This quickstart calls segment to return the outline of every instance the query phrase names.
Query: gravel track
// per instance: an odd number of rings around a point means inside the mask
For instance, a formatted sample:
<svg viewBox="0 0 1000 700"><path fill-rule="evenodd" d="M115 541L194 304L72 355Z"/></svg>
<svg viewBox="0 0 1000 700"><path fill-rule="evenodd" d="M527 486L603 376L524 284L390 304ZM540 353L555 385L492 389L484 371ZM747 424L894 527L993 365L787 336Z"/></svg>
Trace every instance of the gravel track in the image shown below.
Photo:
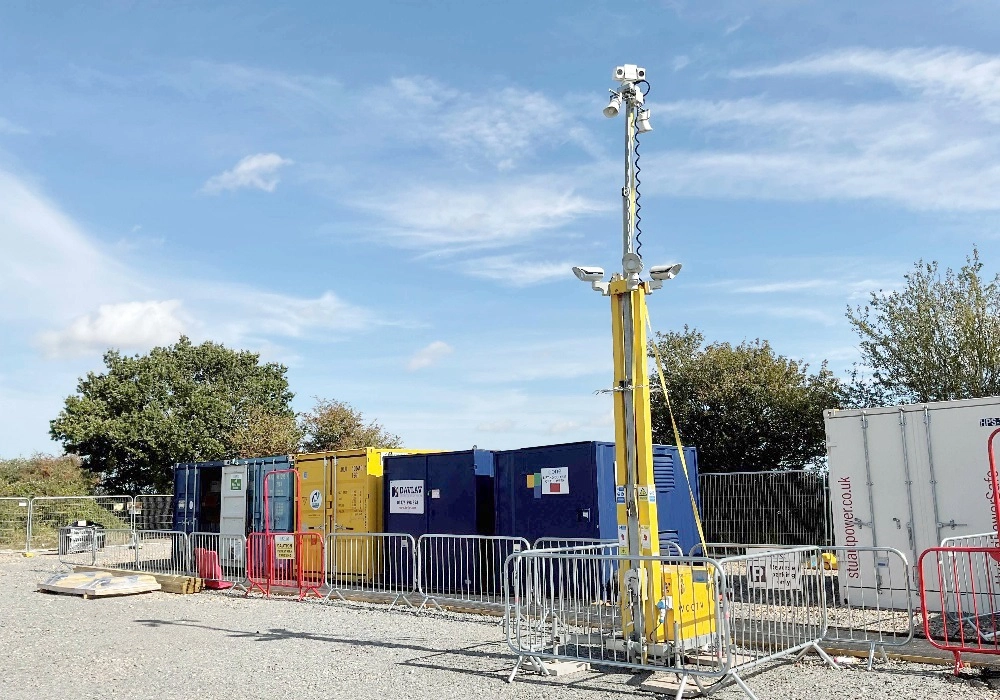
<svg viewBox="0 0 1000 700"><path fill-rule="evenodd" d="M515 660L506 648L497 619L467 615L413 612L345 603L324 605L283 600L245 599L214 594L181 596L162 593L98 600L34 592L36 583L57 567L54 556L27 557L0 554L0 698L7 700L128 697L167 700L260 698L270 700L350 699L443 700L452 698L581 699L654 695L637 692L639 677L619 672L583 673L557 679L522 674L512 685L504 682ZM839 673L810 660L798 665L779 663L747 680L760 698L819 700L850 698L906 700L1000 697L977 678L955 681L946 668L896 663L876 666L875 673L854 665ZM712 696L724 700L745 697L731 686Z"/></svg>

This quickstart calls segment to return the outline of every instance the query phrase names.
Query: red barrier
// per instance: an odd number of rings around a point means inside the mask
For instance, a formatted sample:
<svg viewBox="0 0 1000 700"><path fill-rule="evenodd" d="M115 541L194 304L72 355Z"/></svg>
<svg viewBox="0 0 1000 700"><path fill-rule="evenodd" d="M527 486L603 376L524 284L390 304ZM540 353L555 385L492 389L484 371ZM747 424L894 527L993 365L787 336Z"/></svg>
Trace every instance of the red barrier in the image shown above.
<svg viewBox="0 0 1000 700"><path fill-rule="evenodd" d="M324 558L324 542L321 534L313 532L295 533L251 533L247 538L247 577L251 584L246 595L256 588L269 598L273 588L284 589L297 589L300 601L311 592L318 597L323 597L319 589L325 584L323 564Z"/></svg>

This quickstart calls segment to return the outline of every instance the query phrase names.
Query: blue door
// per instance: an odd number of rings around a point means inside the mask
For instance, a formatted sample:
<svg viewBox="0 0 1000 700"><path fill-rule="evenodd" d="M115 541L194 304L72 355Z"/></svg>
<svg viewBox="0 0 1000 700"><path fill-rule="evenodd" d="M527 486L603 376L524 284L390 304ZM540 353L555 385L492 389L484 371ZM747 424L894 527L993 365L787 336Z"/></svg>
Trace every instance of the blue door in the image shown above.
<svg viewBox="0 0 1000 700"><path fill-rule="evenodd" d="M174 530L189 533L196 531L198 519L199 496L198 492L198 465L190 463L175 465L174 476L173 516Z"/></svg>

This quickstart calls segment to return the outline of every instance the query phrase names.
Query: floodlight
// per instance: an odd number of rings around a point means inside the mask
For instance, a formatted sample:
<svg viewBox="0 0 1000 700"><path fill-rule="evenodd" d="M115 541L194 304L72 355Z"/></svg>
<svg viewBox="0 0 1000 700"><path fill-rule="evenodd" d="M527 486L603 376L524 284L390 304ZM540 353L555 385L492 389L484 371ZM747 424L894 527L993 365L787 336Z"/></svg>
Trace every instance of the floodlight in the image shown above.
<svg viewBox="0 0 1000 700"><path fill-rule="evenodd" d="M638 112L636 119L636 132L642 134L653 130L649 122L650 110L646 109Z"/></svg>
<svg viewBox="0 0 1000 700"><path fill-rule="evenodd" d="M613 118L618 115L622 104L622 94L613 91L608 106L604 108L603 113L607 118Z"/></svg>
<svg viewBox="0 0 1000 700"><path fill-rule="evenodd" d="M677 264L654 266L650 268L650 274L653 279L662 281L672 279L678 275L682 267L682 263L675 263Z"/></svg>
<svg viewBox="0 0 1000 700"><path fill-rule="evenodd" d="M597 267L575 267L571 268L578 279L585 282L598 282L602 280L604 276L604 272L603 268Z"/></svg>

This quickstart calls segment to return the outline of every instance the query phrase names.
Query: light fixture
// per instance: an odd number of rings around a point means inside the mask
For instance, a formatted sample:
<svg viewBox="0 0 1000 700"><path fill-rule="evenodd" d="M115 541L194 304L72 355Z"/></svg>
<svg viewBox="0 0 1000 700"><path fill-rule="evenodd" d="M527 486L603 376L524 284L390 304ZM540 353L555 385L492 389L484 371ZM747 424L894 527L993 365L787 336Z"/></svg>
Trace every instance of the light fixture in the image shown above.
<svg viewBox="0 0 1000 700"><path fill-rule="evenodd" d="M603 113L607 118L613 118L618 115L622 104L622 94L617 92L612 92L612 94L608 106L604 108Z"/></svg>
<svg viewBox="0 0 1000 700"><path fill-rule="evenodd" d="M678 275L682 267L682 263L675 263L675 264L655 266L650 268L650 275L655 280L663 281L672 279Z"/></svg>
<svg viewBox="0 0 1000 700"><path fill-rule="evenodd" d="M603 268L597 267L575 267L571 268L578 279L585 282L597 282L602 280L604 276L604 272Z"/></svg>
<svg viewBox="0 0 1000 700"><path fill-rule="evenodd" d="M636 129L638 134L646 133L653 130L649 122L650 110L645 109L638 112L636 119Z"/></svg>

